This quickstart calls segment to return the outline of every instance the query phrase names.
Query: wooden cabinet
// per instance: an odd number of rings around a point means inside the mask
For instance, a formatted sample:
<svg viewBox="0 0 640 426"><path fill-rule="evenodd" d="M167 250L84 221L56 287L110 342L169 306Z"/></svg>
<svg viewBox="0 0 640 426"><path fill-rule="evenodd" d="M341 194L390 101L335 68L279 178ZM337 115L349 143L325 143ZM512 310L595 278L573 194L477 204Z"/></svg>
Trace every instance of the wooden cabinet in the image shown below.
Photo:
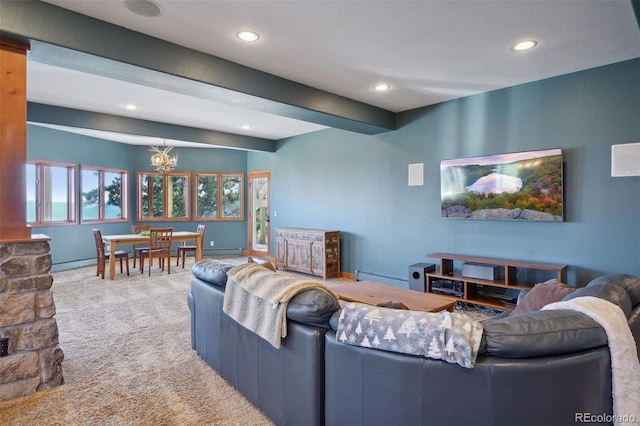
<svg viewBox="0 0 640 426"><path fill-rule="evenodd" d="M276 242L276 266L280 269L286 269L323 277L323 279L340 276L340 231L332 231L297 228L275 228Z"/></svg>
<svg viewBox="0 0 640 426"><path fill-rule="evenodd" d="M447 290L453 287L463 301L490 307L509 310L514 307L519 292L523 289L532 287L535 283L545 281L553 277L560 282L566 283L566 278L567 265L551 263L533 262L443 253L430 253L427 257L440 259L440 269L427 274L427 292L451 294L454 292ZM466 263L474 267L483 266L491 268L495 273L494 279L482 279L462 275L462 269ZM443 283L450 284L443 290L438 288L438 283Z"/></svg>

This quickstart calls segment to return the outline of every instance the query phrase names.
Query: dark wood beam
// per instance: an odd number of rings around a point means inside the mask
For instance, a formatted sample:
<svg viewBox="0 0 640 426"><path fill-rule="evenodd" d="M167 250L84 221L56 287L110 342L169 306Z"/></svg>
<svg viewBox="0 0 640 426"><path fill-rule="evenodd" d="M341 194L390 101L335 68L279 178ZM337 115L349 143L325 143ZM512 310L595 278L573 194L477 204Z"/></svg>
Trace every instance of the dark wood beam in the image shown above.
<svg viewBox="0 0 640 426"><path fill-rule="evenodd" d="M39 1L0 1L0 36L29 42L36 41L66 49L99 59L108 60L130 65L140 71L158 72L181 79L181 82L190 81L210 86L209 95L222 96L237 105L287 117L365 134L375 134L395 129L395 113L317 89L152 37ZM109 71L94 66L93 71L98 74ZM139 78L145 75L129 76L124 73L119 78ZM38 56L34 43L31 56ZM149 80L144 83L153 87L153 82Z"/></svg>

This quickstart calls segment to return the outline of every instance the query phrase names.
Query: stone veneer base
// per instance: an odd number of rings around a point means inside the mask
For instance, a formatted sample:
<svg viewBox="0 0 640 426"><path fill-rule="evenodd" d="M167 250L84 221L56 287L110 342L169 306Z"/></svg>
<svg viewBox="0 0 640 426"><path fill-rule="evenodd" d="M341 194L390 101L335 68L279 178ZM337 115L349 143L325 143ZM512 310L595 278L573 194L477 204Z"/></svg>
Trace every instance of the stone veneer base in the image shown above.
<svg viewBox="0 0 640 426"><path fill-rule="evenodd" d="M28 241L0 243L0 337L9 337L8 356L0 357L0 401L12 399L55 387L64 383L62 372L63 351L58 346L58 329L55 317L56 310L52 292L53 277L49 272L51 268L51 259L49 237L41 236Z"/></svg>

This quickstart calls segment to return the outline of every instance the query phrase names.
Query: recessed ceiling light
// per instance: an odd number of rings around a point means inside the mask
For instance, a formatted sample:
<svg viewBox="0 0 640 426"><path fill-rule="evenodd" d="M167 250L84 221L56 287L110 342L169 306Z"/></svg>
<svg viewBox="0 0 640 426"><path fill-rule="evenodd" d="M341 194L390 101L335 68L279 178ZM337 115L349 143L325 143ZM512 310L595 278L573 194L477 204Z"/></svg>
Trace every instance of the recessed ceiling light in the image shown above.
<svg viewBox="0 0 640 426"><path fill-rule="evenodd" d="M133 111L137 110L139 108L134 104L126 104L122 107L128 110Z"/></svg>
<svg viewBox="0 0 640 426"><path fill-rule="evenodd" d="M386 91L390 89L390 87L389 85L384 83L380 83L373 86L373 89L376 91L382 92Z"/></svg>
<svg viewBox="0 0 640 426"><path fill-rule="evenodd" d="M246 124L244 125L242 125L241 128L245 130L247 130L251 129L251 126Z"/></svg>
<svg viewBox="0 0 640 426"><path fill-rule="evenodd" d="M519 51L526 50L530 49L537 45L537 42L533 40L529 40L521 42L513 46L513 50Z"/></svg>
<svg viewBox="0 0 640 426"><path fill-rule="evenodd" d="M131 12L137 15L145 17L155 17L159 16L162 12L161 8L155 3L149 0L124 0L124 6Z"/></svg>
<svg viewBox="0 0 640 426"><path fill-rule="evenodd" d="M257 41L260 37L256 32L245 30L241 31L239 31L236 35L240 40L248 42L253 42Z"/></svg>

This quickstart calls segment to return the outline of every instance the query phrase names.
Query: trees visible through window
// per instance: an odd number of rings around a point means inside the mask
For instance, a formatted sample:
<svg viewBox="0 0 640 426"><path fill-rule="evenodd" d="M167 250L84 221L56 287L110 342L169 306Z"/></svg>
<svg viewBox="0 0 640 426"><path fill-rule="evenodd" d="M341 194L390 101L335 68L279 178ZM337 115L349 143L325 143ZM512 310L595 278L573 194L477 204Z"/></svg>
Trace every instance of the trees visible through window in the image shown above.
<svg viewBox="0 0 640 426"><path fill-rule="evenodd" d="M243 174L231 173L194 173L194 180L196 183L196 192L194 197L196 208L196 220L244 220Z"/></svg>
<svg viewBox="0 0 640 426"><path fill-rule="evenodd" d="M128 174L126 170L100 168L89 166L81 166L81 187L82 203L81 218L82 222L127 220L129 215L127 202Z"/></svg>
<svg viewBox="0 0 640 426"><path fill-rule="evenodd" d="M26 165L26 212L27 222L32 225L68 224L76 222L76 193L77 189L76 178L76 165L67 163L52 162L29 160Z"/></svg>
<svg viewBox="0 0 640 426"><path fill-rule="evenodd" d="M189 176L187 173L175 172L164 173L146 172L138 172L138 219L141 221L155 220L189 220Z"/></svg>

